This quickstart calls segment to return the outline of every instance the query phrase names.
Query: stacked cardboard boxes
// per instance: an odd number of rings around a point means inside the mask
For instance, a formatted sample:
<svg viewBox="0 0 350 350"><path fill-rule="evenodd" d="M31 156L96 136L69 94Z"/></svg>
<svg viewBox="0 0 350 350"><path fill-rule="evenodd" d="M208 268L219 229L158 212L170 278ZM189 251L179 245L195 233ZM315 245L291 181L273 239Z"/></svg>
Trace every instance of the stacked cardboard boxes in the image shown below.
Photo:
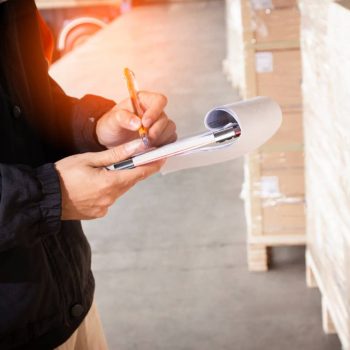
<svg viewBox="0 0 350 350"><path fill-rule="evenodd" d="M237 66L238 71L244 71L244 77L238 85L243 98L249 98L258 95L268 96L276 100L283 109L283 124L275 136L259 150L246 157L244 195L248 228L248 264L251 271L265 271L268 267L268 246L305 244L304 183L303 138L301 86L300 31L300 14L296 0L243 0L230 3L241 13L244 64ZM235 70L234 62L231 70ZM228 55L226 67L230 58Z"/></svg>
<svg viewBox="0 0 350 350"><path fill-rule="evenodd" d="M323 327L326 333L338 333L344 350L350 349L350 178L350 50L349 40L350 26L350 0L336 1L326 0L317 2L313 0L299 0L302 17L301 45L302 49L304 117L305 131L306 185L306 196L308 205L307 226L307 280L309 285L318 286L322 294L323 318Z"/></svg>

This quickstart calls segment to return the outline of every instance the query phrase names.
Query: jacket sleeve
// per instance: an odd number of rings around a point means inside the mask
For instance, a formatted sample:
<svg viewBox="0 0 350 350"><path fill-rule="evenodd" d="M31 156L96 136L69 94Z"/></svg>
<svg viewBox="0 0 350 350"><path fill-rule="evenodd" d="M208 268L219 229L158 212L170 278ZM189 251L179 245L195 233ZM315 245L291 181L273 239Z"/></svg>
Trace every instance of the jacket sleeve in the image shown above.
<svg viewBox="0 0 350 350"><path fill-rule="evenodd" d="M37 168L33 168L21 165L9 165L0 163L0 251L6 250L18 245L32 245L43 236L58 233L61 225L61 198L59 180L58 175L53 164L45 164Z"/></svg>
<svg viewBox="0 0 350 350"><path fill-rule="evenodd" d="M59 131L60 135L63 139L63 144L69 147L69 153L81 153L91 151L100 151L106 149L97 140L95 130L98 119L114 106L116 102L94 95L85 95L82 99L77 99L66 95L59 85L50 77L50 82L55 115L58 122Z"/></svg>

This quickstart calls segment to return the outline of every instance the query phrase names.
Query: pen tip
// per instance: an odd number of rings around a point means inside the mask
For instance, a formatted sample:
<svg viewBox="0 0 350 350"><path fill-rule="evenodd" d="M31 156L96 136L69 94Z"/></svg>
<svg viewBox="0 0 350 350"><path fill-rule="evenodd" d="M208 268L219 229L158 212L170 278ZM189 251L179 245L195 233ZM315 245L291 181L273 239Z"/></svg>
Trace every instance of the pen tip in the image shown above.
<svg viewBox="0 0 350 350"><path fill-rule="evenodd" d="M143 136L142 138L143 144L147 147L151 146L150 145L150 144L149 140L147 136Z"/></svg>

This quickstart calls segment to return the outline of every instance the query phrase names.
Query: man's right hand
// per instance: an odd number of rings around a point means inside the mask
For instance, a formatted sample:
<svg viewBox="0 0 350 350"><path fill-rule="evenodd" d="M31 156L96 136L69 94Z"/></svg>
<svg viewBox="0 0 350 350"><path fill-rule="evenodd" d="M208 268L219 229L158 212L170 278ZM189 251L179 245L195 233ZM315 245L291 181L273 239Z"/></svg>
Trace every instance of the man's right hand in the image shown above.
<svg viewBox="0 0 350 350"><path fill-rule="evenodd" d="M141 140L136 140L105 151L94 153L87 153L75 155L65 158L55 163L60 179L62 198L62 220L73 220L92 219L105 216L110 206L122 195L138 182L159 171L165 161L159 161L129 170L110 171L104 168L104 167L131 157L135 153L143 149Z"/></svg>

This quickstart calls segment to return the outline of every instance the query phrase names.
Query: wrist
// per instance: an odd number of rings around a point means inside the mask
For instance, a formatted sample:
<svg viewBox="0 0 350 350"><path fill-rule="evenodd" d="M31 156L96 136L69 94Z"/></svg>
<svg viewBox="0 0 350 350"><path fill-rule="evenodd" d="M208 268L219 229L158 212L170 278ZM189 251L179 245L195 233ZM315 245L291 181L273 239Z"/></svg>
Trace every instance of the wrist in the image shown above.
<svg viewBox="0 0 350 350"><path fill-rule="evenodd" d="M58 232L60 228L60 224L61 212L62 208L61 206L62 202L60 182L59 176L54 164L45 164L36 169L37 177L40 182L42 190L43 196L40 202L40 209L42 214L45 219L45 222L49 232Z"/></svg>

